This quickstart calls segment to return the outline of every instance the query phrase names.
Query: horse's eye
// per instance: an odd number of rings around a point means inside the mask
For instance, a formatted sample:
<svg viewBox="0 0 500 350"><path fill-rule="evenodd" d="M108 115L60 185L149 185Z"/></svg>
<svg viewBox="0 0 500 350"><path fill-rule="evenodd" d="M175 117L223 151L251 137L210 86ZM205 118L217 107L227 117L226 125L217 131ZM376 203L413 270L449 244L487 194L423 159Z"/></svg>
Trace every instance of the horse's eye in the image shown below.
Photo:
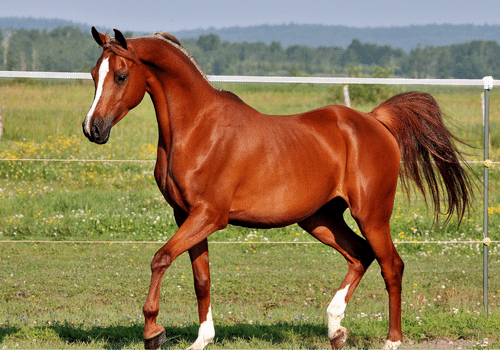
<svg viewBox="0 0 500 350"><path fill-rule="evenodd" d="M118 74L115 79L117 83L123 83L127 80L128 76L129 75L123 74Z"/></svg>

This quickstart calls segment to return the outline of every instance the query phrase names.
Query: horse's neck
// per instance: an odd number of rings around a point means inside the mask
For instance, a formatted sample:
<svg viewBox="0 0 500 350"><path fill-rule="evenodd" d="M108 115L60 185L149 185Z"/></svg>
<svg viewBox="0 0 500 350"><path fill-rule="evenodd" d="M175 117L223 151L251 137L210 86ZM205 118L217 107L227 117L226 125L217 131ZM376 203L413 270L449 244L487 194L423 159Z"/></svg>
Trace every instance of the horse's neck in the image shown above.
<svg viewBox="0 0 500 350"><path fill-rule="evenodd" d="M173 82L169 79L162 82L168 115L168 121L171 138L178 140L189 134L195 128L199 127L204 128L205 124L211 122L207 119L209 114L207 110L213 110L220 100L217 91L214 89L202 79L191 79L194 77L184 77L183 81L177 81Z"/></svg>
<svg viewBox="0 0 500 350"><path fill-rule="evenodd" d="M158 126L159 132L159 144L161 144L168 147L170 144L171 135L170 128L170 124L168 107L166 97L164 93L163 88L160 82L153 74L147 79L148 83L148 91L152 100L154 106L157 119Z"/></svg>
<svg viewBox="0 0 500 350"><path fill-rule="evenodd" d="M219 90L212 86L191 59L181 51L167 43L162 42L158 45L151 45L151 42L147 42L139 48L141 55L141 59L148 67L148 91L152 99L156 113L160 132L166 147L170 146L172 137L184 134L197 123L204 111L211 108L211 104L217 104L221 99ZM158 52L158 46L163 48Z"/></svg>

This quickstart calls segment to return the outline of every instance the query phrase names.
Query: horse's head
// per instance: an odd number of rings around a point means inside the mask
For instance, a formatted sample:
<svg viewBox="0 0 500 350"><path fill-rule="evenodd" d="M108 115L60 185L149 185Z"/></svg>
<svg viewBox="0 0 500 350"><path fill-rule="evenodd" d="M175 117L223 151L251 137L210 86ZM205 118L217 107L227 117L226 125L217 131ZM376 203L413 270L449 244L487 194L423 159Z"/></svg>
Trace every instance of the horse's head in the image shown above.
<svg viewBox="0 0 500 350"><path fill-rule="evenodd" d="M103 52L96 65L91 71L95 86L95 97L92 105L82 125L85 136L91 141L102 145L108 141L111 128L123 118L129 110L138 105L144 96L146 89L146 79L143 65L137 58L121 32L115 29L115 39L111 39L108 35L103 35L92 27L92 34L96 42L103 48Z"/></svg>

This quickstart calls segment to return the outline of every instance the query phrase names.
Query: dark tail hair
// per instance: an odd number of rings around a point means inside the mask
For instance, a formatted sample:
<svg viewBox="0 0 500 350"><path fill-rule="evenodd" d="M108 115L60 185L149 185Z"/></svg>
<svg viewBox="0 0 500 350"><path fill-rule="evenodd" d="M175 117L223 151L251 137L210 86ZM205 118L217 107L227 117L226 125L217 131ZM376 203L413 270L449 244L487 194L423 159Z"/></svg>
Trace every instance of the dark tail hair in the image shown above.
<svg viewBox="0 0 500 350"><path fill-rule="evenodd" d="M444 125L441 111L435 99L429 93L415 92L407 92L395 96L384 102L372 111L373 115L387 127L394 136L399 146L401 157L400 179L404 190L409 195L410 185L407 180L411 179L426 198L425 181L433 200L436 222L441 211L441 193L444 189L444 199L447 203L447 218L446 223L451 219L451 215L456 212L459 224L470 205L473 193L472 184L466 172L467 165L452 140L459 141Z"/></svg>

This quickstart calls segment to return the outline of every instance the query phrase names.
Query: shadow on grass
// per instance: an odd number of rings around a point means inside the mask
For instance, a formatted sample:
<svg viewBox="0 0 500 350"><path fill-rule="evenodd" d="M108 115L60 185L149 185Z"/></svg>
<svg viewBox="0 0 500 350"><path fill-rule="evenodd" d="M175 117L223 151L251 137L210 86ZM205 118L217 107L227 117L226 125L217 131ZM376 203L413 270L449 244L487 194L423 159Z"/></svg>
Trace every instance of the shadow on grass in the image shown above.
<svg viewBox="0 0 500 350"><path fill-rule="evenodd" d="M37 346L47 343L56 343L65 342L68 346L82 344L98 344L106 349L143 348L143 342L142 333L144 328L142 324L132 325L101 326L83 327L68 323L49 326L21 327L3 325L0 329L0 344L5 341L12 342L36 339ZM325 326L320 325L281 323L272 325L259 325L239 324L219 325L215 326L216 334L215 342L225 344L254 341L256 340L271 346L283 343L290 343L301 344L305 347L314 348L305 344L316 343L318 338L323 338L327 341ZM177 347L180 342L192 343L196 339L198 331L197 324L183 327L165 327L167 335L167 343L161 347L165 349Z"/></svg>

